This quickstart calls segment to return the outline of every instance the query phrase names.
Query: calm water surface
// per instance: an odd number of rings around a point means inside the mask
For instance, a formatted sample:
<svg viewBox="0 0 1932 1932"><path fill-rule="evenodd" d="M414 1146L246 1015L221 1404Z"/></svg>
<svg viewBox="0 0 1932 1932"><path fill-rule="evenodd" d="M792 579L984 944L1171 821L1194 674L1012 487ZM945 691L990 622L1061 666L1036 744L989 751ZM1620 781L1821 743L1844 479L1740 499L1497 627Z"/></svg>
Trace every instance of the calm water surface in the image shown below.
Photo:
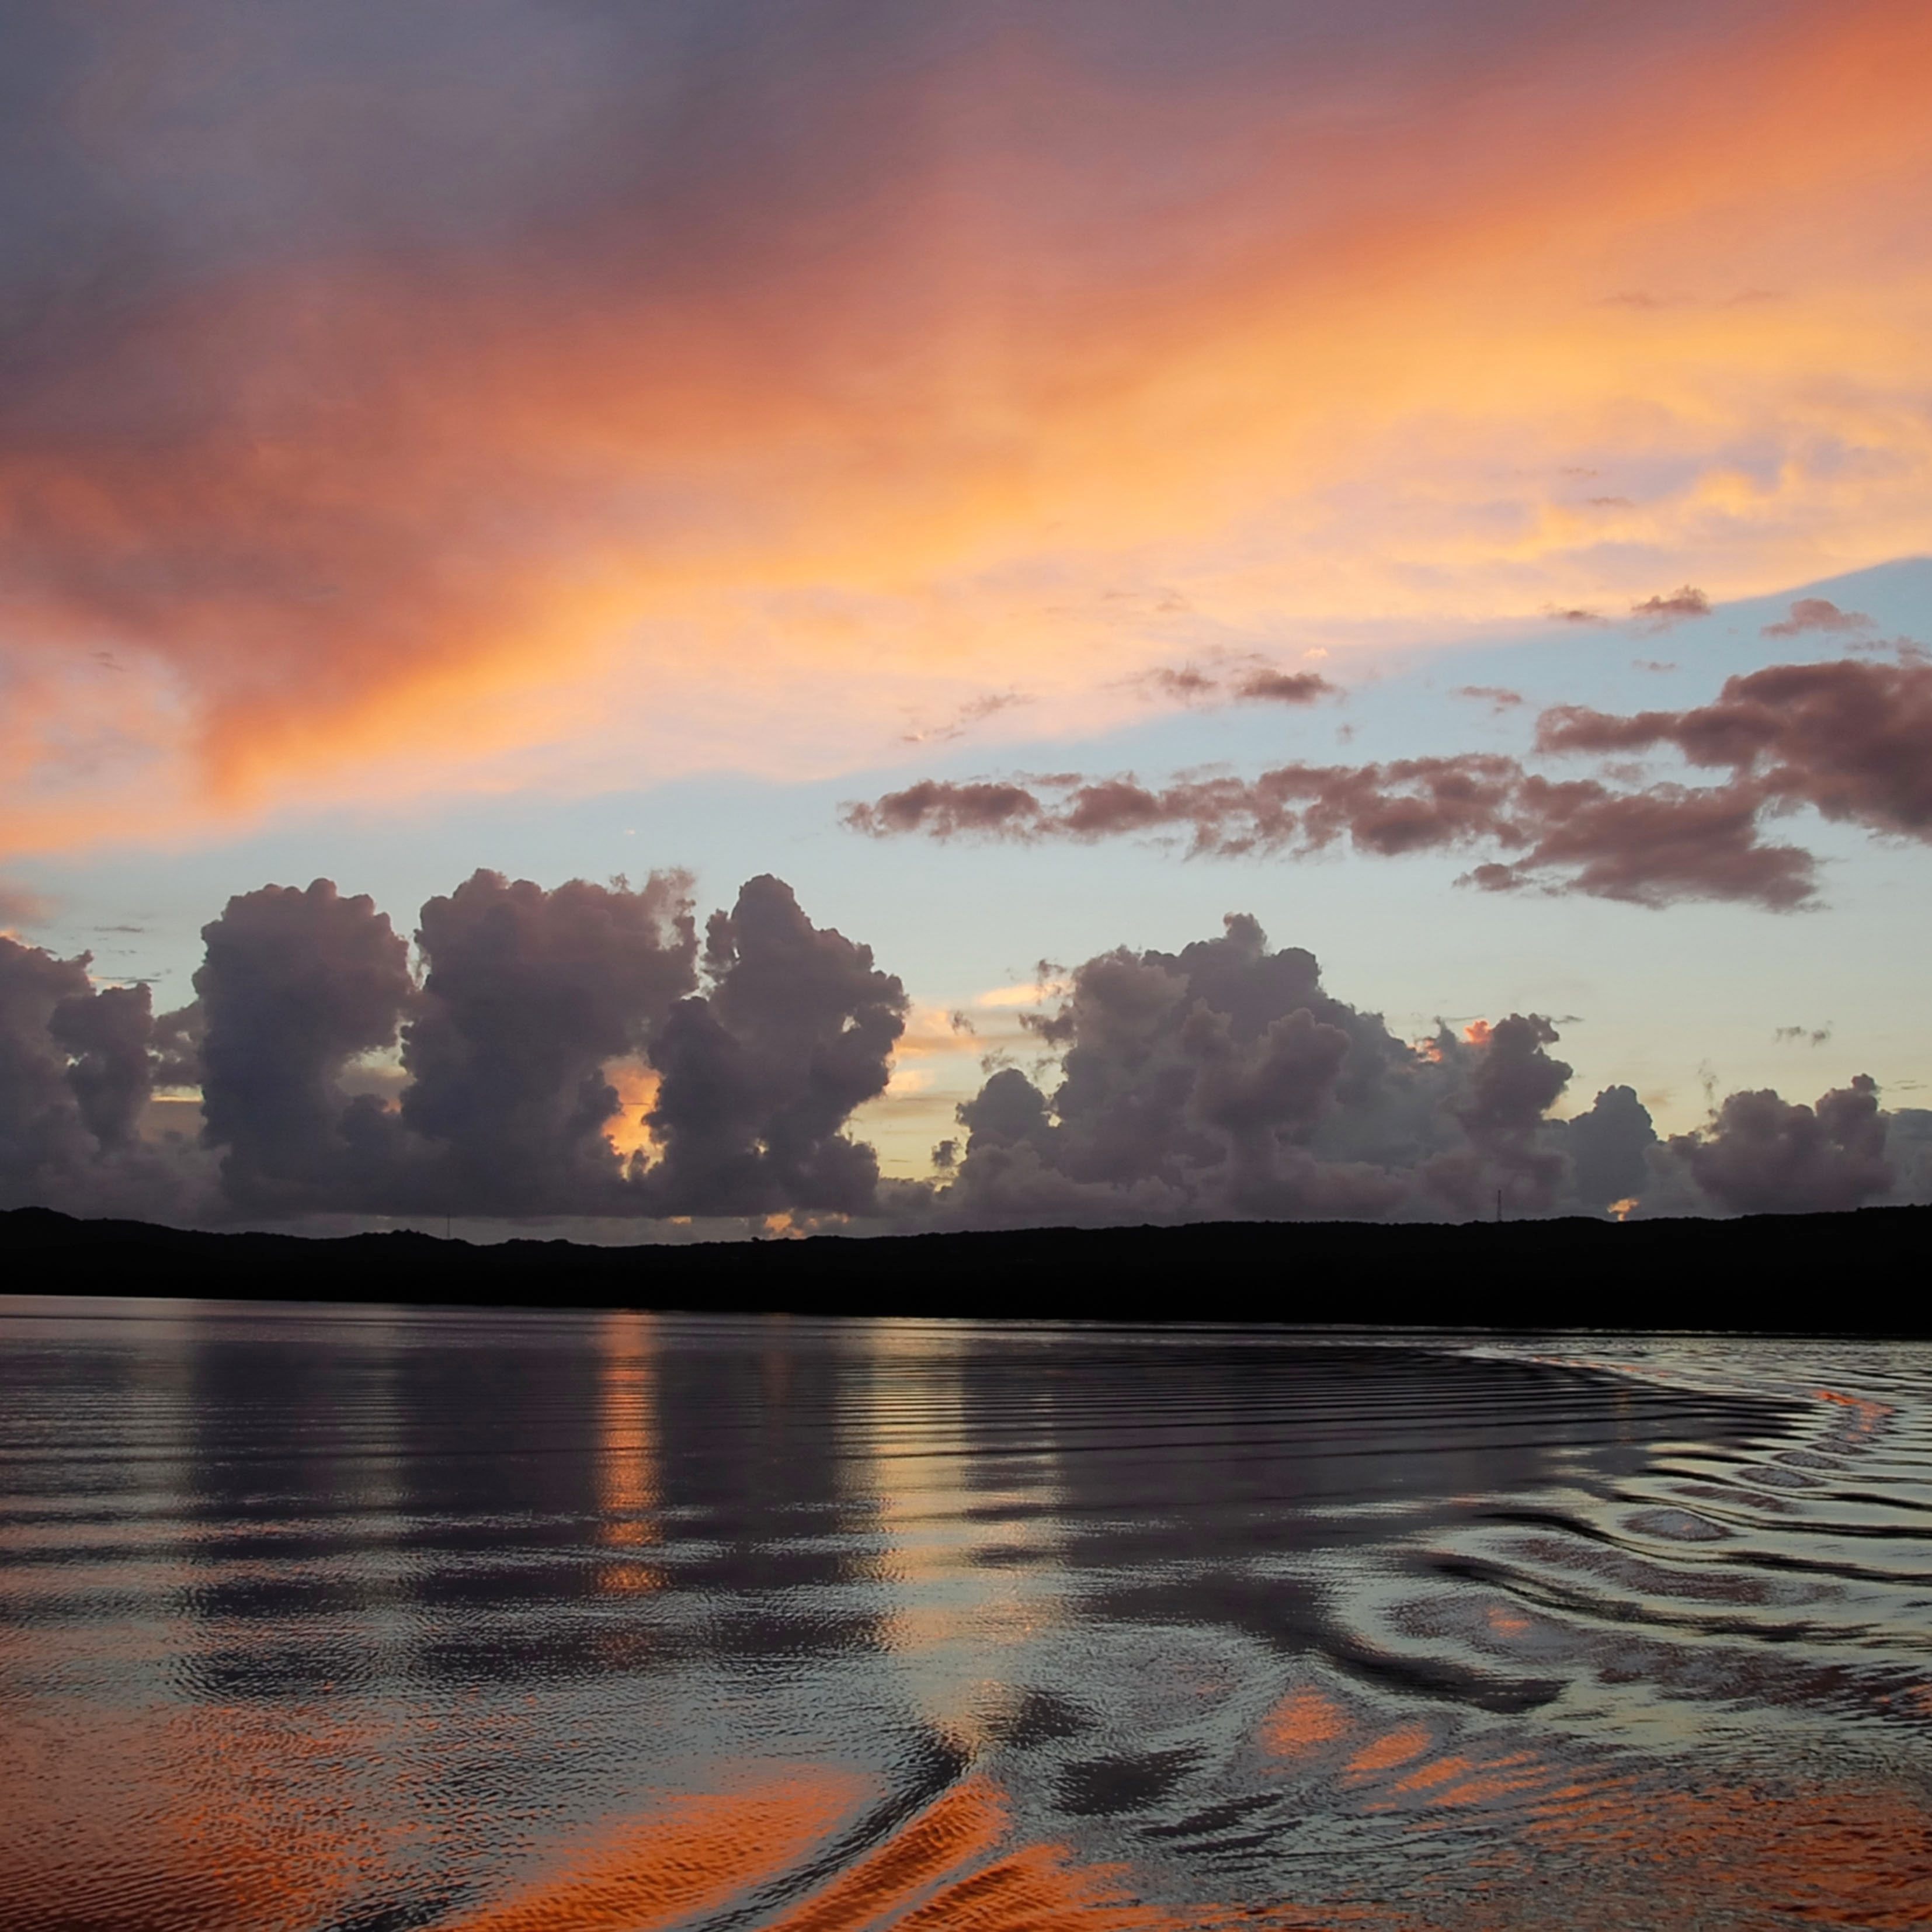
<svg viewBox="0 0 1932 1932"><path fill-rule="evenodd" d="M1932 1348L1673 1340L1346 1339L1305 1333L53 1301L0 1301L0 1928L365 1932L682 1928L1030 1932L1082 1928L1932 1926Z"/></svg>

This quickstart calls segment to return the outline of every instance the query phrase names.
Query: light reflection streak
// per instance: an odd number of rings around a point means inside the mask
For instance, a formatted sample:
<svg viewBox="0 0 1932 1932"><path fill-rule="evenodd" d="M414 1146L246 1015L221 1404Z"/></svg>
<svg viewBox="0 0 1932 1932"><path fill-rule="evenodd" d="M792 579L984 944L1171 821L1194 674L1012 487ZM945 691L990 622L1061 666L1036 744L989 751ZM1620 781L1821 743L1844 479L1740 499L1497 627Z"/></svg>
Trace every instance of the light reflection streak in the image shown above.
<svg viewBox="0 0 1932 1932"><path fill-rule="evenodd" d="M902 1664L916 1706L940 1732L976 1752L991 1742L990 1724L1012 1700L1013 1658L1059 1622L1053 1514L1063 1501L1045 1456L1034 1450L1002 1454L968 1398L967 1379L974 1370L968 1336L955 1326L882 1320L869 1324L862 1378L850 1418L856 1480L884 1541L892 1603L882 1627L885 1646ZM1044 1437L1044 1418L1029 1414L1027 1437Z"/></svg>
<svg viewBox="0 0 1932 1932"><path fill-rule="evenodd" d="M596 1536L599 1546L615 1553L616 1559L600 1566L597 1574L599 1589L623 1592L657 1590L664 1581L661 1570L640 1560L639 1554L662 1540L656 1514L660 1504L656 1406L656 1317L646 1312L611 1311L598 1318L598 1434L596 1474L599 1519Z"/></svg>

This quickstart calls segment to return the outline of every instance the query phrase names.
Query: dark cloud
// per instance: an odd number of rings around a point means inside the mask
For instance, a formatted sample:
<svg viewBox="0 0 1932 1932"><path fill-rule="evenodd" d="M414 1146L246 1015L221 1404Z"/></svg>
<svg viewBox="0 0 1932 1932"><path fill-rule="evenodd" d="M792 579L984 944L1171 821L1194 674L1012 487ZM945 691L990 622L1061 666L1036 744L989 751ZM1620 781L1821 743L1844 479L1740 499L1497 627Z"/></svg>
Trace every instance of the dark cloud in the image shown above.
<svg viewBox="0 0 1932 1932"><path fill-rule="evenodd" d="M1552 1137L1570 1162L1570 1191L1580 1204L1597 1211L1607 1211L1615 1204L1640 1199L1650 1180L1649 1153L1659 1141L1651 1114L1631 1088L1616 1084L1599 1092L1590 1110L1564 1123Z"/></svg>
<svg viewBox="0 0 1932 1932"><path fill-rule="evenodd" d="M1230 915L1222 937L1167 954L1116 950L1074 969L1070 994L1038 1030L1060 1054L1057 1082L1000 1067L958 1112L966 1146L946 1142L938 1216L959 1224L1215 1218L1486 1218L1499 1209L1508 1214L1824 1211L1932 1191L1932 1113L1884 1114L1866 1077L1806 1108L1768 1093L1730 1096L1702 1131L1660 1142L1648 1110L1629 1086L1606 1087L1582 1114L1554 1117L1571 1077L1550 1018L1517 1013L1409 1043L1326 992L1312 956L1298 948L1271 952L1252 919ZM1900 1137L1901 1160L1887 1157L1888 1133Z"/></svg>
<svg viewBox="0 0 1932 1932"><path fill-rule="evenodd" d="M1860 1075L1846 1088L1828 1091L1813 1107L1787 1102L1769 1090L1734 1094L1726 1099L1709 1126L1694 1134L1672 1137L1669 1144L1707 1196L1726 1212L1741 1213L1833 1211L1851 1208L1886 1193L1894 1184L1894 1170L1886 1156L1888 1121L1880 1109L1875 1082Z"/></svg>
<svg viewBox="0 0 1932 1932"><path fill-rule="evenodd" d="M1790 605L1787 619L1762 627L1765 637L1790 638L1810 632L1840 634L1872 629L1873 620L1862 613L1843 610L1827 599L1811 598L1796 600Z"/></svg>
<svg viewBox="0 0 1932 1932"><path fill-rule="evenodd" d="M1374 856L1500 849L1511 856L1479 862L1466 877L1482 890L1570 890L1654 906L1688 898L1734 899L1779 909L1802 903L1814 891L1814 860L1802 850L1759 839L1762 794L1750 784L1697 789L1669 784L1621 790L1596 780L1552 781L1502 754L1468 754L1350 766L1284 766L1251 779L1216 776L1151 788L1131 778L1014 784L928 782L844 810L845 825L875 837L916 832L940 838L977 835L1030 841L1055 836L1089 840L1139 832L1180 833L1197 855L1306 856L1342 843Z"/></svg>
<svg viewBox="0 0 1932 1932"><path fill-rule="evenodd" d="M1485 1214L1500 1190L1512 1211L1544 1212L1564 1198L1565 1154L1547 1140L1546 1111L1564 1088L1570 1070L1546 1052L1556 1034L1547 1019L1519 1016L1414 1046L1326 992L1314 956L1299 948L1272 951L1252 917L1230 914L1222 935L1169 954L1115 950L1076 968L1067 998L1037 1030L1060 1053L1059 1079L1049 1092L1016 1067L998 1069L958 1114L968 1137L940 1211L970 1221L1238 1216L1316 1218Z"/></svg>
<svg viewBox="0 0 1932 1932"><path fill-rule="evenodd" d="M1451 695L1486 703L1498 713L1522 706L1526 700L1520 692L1505 687L1485 686L1466 686L1455 688Z"/></svg>
<svg viewBox="0 0 1932 1932"><path fill-rule="evenodd" d="M1723 784L1642 783L1640 770L1612 761L1597 777L1553 779L1504 754L1466 753L1354 766L1286 765L1250 778L1222 775L1151 787L1131 775L1094 780L1068 773L1019 782L928 781L843 810L847 826L870 835L1094 839L1138 833L1178 835L1196 855L1305 856L1344 842L1365 854L1464 850L1478 858L1465 881L1484 891L1573 892L1654 906L1688 899L1732 900L1784 910L1815 897L1816 861L1804 848L1764 837L1766 820L1798 805L1880 832L1932 838L1932 658L1906 652L1891 663L1858 659L1774 666L1729 680L1712 704L1619 716L1569 705L1540 715L1535 746L1544 755L1616 757L1670 745L1695 766L1729 770Z"/></svg>
<svg viewBox="0 0 1932 1932"><path fill-rule="evenodd" d="M154 1028L150 991L146 985L88 990L69 997L55 1006L47 1022L50 1036L70 1056L66 1076L84 1124L104 1150L120 1150L132 1144L154 1079L150 1048Z"/></svg>
<svg viewBox="0 0 1932 1932"><path fill-rule="evenodd" d="M1762 799L1748 785L1694 789L1665 783L1628 791L1613 790L1592 779L1561 784L1531 776L1522 784L1523 814L1514 824L1533 842L1520 858L1479 864L1468 876L1470 882L1486 890L1568 891L1655 907L1688 899L1730 900L1783 910L1806 903L1815 892L1815 861L1809 853L1793 845L1764 843L1759 836Z"/></svg>
<svg viewBox="0 0 1932 1932"><path fill-rule="evenodd" d="M844 807L841 820L850 828L876 837L915 831L944 839L962 833L1026 836L1040 831L1043 815L1038 799L1023 787L1008 782L956 782L928 780L872 802L856 802Z"/></svg>
<svg viewBox="0 0 1932 1932"><path fill-rule="evenodd" d="M74 1090L67 1078L67 1058L51 1033L54 1013L88 997L91 989L86 957L66 961L0 936L0 1184L9 1206L34 1200L82 1167L95 1150Z"/></svg>
<svg viewBox="0 0 1932 1932"><path fill-rule="evenodd" d="M137 1138L141 1113L154 1082L150 998L146 986L95 988L90 977L88 955L65 960L0 935L0 1205L46 1204L76 1212L166 1215L196 1211L201 1199L199 1175L170 1173L161 1158Z"/></svg>
<svg viewBox="0 0 1932 1932"><path fill-rule="evenodd" d="M1062 1076L1050 1097L1016 1067L998 1070L958 1114L969 1138L941 1208L957 1219L999 1222L1047 1217L1077 1220L1387 1211L1402 1191L1384 1174L1360 1160L1317 1156L1310 1144L1322 1125L1359 1110L1384 1070L1420 1063L1373 1020L1328 998L1312 956L1297 950L1270 954L1258 925L1244 916L1230 916L1222 938L1191 945L1177 955L1118 950L1076 968L1067 998L1037 1030L1044 1042L1062 1049Z"/></svg>
<svg viewBox="0 0 1932 1932"><path fill-rule="evenodd" d="M205 1015L199 1001L155 1017L151 1046L155 1058L153 1083L156 1088L200 1088L204 1078L201 1048L206 1029Z"/></svg>
<svg viewBox="0 0 1932 1932"><path fill-rule="evenodd" d="M809 922L784 882L767 874L748 882L730 913L712 915L704 950L709 992L674 1005L650 1048L661 1084L647 1119L662 1150L655 1163L638 1163L634 1176L650 1212L664 1214L764 1214L794 1210L862 1215L874 1208L879 1174L874 1152L842 1131L854 1109L884 1091L908 1004L900 980L874 968L870 949Z"/></svg>
<svg viewBox="0 0 1932 1932"><path fill-rule="evenodd" d="M1610 621L1601 614L1585 608L1573 607L1566 608L1551 608L1547 614L1567 623L1587 625L1600 624Z"/></svg>
<svg viewBox="0 0 1932 1932"><path fill-rule="evenodd" d="M1568 1166L1562 1154L1538 1144L1546 1115L1566 1088L1573 1069L1546 1052L1559 1038L1554 1024L1544 1016L1511 1014L1492 1027L1480 1022L1471 1031L1480 1050L1472 1059L1462 1096L1450 1106L1466 1136L1468 1146L1432 1158L1421 1169L1425 1183L1464 1214L1480 1214L1492 1181L1497 1196L1520 1211L1546 1212L1556 1200Z"/></svg>
<svg viewBox="0 0 1932 1932"><path fill-rule="evenodd" d="M1711 603L1705 592L1687 584L1667 595L1656 595L1630 606L1631 615L1648 622L1655 628L1663 628L1687 620L1709 617L1712 614Z"/></svg>
<svg viewBox="0 0 1932 1932"><path fill-rule="evenodd" d="M411 976L406 944L367 898L344 898L328 880L242 895L208 928L196 1006L149 1023L146 995L100 994L83 1016L46 1021L52 1066L111 1139L152 1082L200 1082L208 1145L221 1151L220 1183L229 1208L247 1213L615 1216L871 1213L879 1204L877 1157L844 1132L852 1110L884 1090L907 1004L898 980L874 968L868 949L811 925L782 880L758 878L707 926L702 957L685 876L655 874L640 886L572 881L552 890L482 871L421 911L422 985ZM655 1144L624 1154L610 1138L623 1111L616 1076L655 1086L646 1117ZM59 984L77 998L86 975L70 962ZM133 1080L126 1058L138 1036L146 1080Z"/></svg>
<svg viewBox="0 0 1932 1932"><path fill-rule="evenodd" d="M604 1070L613 1061L644 1058L674 1002L694 987L697 942L686 877L653 874L640 890L572 880L550 890L482 870L452 893L424 904L418 937L427 974L403 1040L400 1126L436 1149L427 1205L464 1213L623 1212L622 1169L605 1132L622 1104Z"/></svg>
<svg viewBox="0 0 1932 1932"><path fill-rule="evenodd" d="M1168 952L1114 949L1067 972L1042 964L1033 1071L994 1060L934 1156L935 1183L882 1181L874 1151L850 1132L854 1112L884 1093L906 1020L905 992L864 946L811 922L782 880L756 878L697 935L684 878L544 888L482 872L422 910L421 986L386 916L326 881L239 895L208 927L196 1005L154 1018L146 987L95 986L88 964L0 938L0 1200L188 1221L302 1214L869 1217L884 1227L1243 1216L1288 1219L1831 1209L1932 1190L1932 1113L1885 1114L1865 1076L1804 1108L1769 1092L1732 1094L1701 1130L1662 1143L1631 1089L1606 1088L1585 1113L1557 1117L1571 1076L1550 1016L1516 1012L1410 1041L1330 993L1308 951L1271 948L1252 916L1229 914L1220 935ZM143 1108L155 1086L201 1084L207 1156L174 1134L142 1138ZM621 1133L620 1078L652 1089L637 1128Z"/></svg>
<svg viewBox="0 0 1932 1932"><path fill-rule="evenodd" d="M1754 796L1762 806L1811 806L1828 818L1859 823L1873 830L1924 838L1932 833L1932 664L1908 655L1892 663L1856 659L1774 666L1728 680L1714 704L1681 711L1648 711L1621 717L1576 706L1556 707L1539 718L1537 746L1545 752L1571 754L1640 751L1669 743L1696 766L1729 768L1739 796Z"/></svg>
<svg viewBox="0 0 1932 1932"><path fill-rule="evenodd" d="M14 1032L35 1043L10 1079L22 1138L42 1149L39 1167L71 1168L82 1156L124 1146L152 1084L200 1084L206 1145L218 1151L225 1207L239 1213L655 1216L692 1214L868 1214L879 1206L877 1157L844 1132L852 1110L884 1090L907 1005L899 981L874 968L868 949L811 925L782 880L756 878L707 926L702 957L685 876L655 874L640 888L572 881L552 890L483 871L422 909L418 986L403 940L368 898L344 897L328 880L241 895L207 928L196 1005L152 1021L146 989L90 991L84 964L12 946L31 1010ZM646 1118L656 1144L626 1154L615 1144L623 1070L656 1093Z"/></svg>
<svg viewBox="0 0 1932 1932"><path fill-rule="evenodd" d="M222 916L202 928L206 957L194 977L205 1028L200 1044L205 1142L223 1151L223 1185L238 1208L267 1214L350 1204L362 1190L381 1184L366 1142L371 1104L346 1098L340 1082L349 1062L364 1053L392 1047L414 995L405 942L368 896L342 898L332 881L317 879L305 890L272 885L231 898Z"/></svg>
<svg viewBox="0 0 1932 1932"><path fill-rule="evenodd" d="M1832 1030L1828 1025L1822 1028L1808 1028L1801 1024L1774 1028L1773 1038L1780 1043L1793 1043L1804 1040L1814 1048L1826 1043L1832 1038Z"/></svg>

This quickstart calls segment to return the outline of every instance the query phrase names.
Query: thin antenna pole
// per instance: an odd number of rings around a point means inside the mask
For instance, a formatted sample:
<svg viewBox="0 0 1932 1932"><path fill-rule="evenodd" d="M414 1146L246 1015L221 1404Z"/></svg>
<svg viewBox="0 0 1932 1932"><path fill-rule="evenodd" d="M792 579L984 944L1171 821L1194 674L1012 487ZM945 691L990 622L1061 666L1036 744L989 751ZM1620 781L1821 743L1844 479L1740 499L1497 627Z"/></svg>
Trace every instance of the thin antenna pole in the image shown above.
<svg viewBox="0 0 1932 1932"><path fill-rule="evenodd" d="M1502 1220L1502 1190L1499 1188L1496 1190L1496 1220L1499 1225Z"/></svg>

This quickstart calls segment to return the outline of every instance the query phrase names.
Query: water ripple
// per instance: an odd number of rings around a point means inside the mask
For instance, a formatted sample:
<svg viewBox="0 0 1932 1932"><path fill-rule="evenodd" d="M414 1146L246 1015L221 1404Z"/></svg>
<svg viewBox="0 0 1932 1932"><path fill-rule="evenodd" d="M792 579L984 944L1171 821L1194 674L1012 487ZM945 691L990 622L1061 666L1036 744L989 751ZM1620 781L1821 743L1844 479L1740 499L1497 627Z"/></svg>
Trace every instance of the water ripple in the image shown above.
<svg viewBox="0 0 1932 1932"><path fill-rule="evenodd" d="M60 1304L0 1304L0 1896L3 1932L232 1927L250 1932L542 1932L568 1927L1047 1932L1066 1927L1654 1928L1932 1924L1932 1349L1652 1337L1598 1342L977 1324Z"/></svg>

